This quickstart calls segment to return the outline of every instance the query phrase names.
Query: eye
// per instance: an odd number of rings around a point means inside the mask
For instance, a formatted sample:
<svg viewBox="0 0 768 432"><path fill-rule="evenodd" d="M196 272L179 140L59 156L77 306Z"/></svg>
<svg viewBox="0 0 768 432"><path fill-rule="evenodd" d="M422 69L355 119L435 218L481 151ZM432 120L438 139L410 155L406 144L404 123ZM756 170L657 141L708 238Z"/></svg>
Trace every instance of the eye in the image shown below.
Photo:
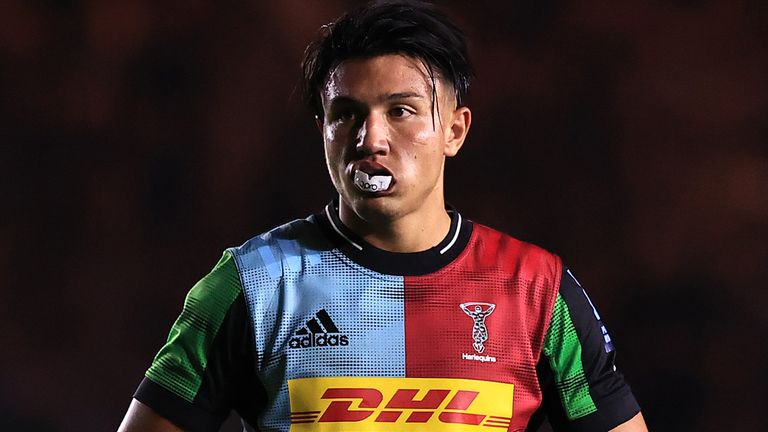
<svg viewBox="0 0 768 432"><path fill-rule="evenodd" d="M335 112L332 120L346 122L354 120L355 116L355 113L351 110L340 110L336 112Z"/></svg>
<svg viewBox="0 0 768 432"><path fill-rule="evenodd" d="M390 114L392 117L399 118L405 118L410 116L414 114L412 111L404 107L395 107L390 110Z"/></svg>

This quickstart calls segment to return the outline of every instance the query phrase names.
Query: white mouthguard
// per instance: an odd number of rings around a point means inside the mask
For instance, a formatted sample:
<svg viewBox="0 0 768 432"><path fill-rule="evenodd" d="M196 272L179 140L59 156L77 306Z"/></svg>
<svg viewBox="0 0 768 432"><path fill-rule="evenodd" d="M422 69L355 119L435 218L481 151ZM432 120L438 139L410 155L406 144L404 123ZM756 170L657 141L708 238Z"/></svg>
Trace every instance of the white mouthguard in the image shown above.
<svg viewBox="0 0 768 432"><path fill-rule="evenodd" d="M391 184L392 176L386 175L377 175L371 176L364 172L356 169L354 177L354 184L361 190L367 192L378 192L387 190Z"/></svg>

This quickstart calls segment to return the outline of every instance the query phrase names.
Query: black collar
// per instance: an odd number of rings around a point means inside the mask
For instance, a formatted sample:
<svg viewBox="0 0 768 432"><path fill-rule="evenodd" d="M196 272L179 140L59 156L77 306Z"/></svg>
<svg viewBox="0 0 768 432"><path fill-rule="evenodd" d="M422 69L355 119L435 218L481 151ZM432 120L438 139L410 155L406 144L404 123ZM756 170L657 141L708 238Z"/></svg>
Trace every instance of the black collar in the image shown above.
<svg viewBox="0 0 768 432"><path fill-rule="evenodd" d="M410 253L398 253L386 251L369 244L345 226L341 221L338 215L338 206L335 201L328 204L323 211L315 215L320 225L336 247L348 258L362 266L380 273L392 275L422 275L434 272L444 267L455 259L465 248L469 241L472 230L472 222L465 219L456 211L452 208L447 208L451 221L449 232L439 244L425 251Z"/></svg>

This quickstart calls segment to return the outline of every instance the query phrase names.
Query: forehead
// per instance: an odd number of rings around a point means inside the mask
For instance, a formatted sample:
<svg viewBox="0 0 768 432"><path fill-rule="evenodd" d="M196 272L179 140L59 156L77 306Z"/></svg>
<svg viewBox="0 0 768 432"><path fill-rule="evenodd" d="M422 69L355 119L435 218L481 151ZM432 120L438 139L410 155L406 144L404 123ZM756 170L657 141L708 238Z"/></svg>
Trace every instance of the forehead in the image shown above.
<svg viewBox="0 0 768 432"><path fill-rule="evenodd" d="M328 101L341 96L363 100L398 93L416 93L428 99L432 92L432 83L425 66L420 60L399 54L393 54L366 58L345 60L332 70L322 92L323 101ZM441 86L440 79L435 80L439 91Z"/></svg>

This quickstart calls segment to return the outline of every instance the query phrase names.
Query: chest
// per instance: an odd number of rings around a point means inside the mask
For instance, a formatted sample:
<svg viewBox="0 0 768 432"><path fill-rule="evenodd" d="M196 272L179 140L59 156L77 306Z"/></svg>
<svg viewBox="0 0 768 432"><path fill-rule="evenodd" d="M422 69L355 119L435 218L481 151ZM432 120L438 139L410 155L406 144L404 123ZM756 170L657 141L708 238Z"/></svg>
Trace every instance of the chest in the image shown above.
<svg viewBox="0 0 768 432"><path fill-rule="evenodd" d="M541 347L545 319L540 290L552 289L547 283L506 271L458 266L426 276L390 276L368 271L339 257L331 255L323 257L319 264L295 273L285 273L271 286L253 287L248 295L258 357L258 372L275 405L266 412L310 413L305 420L310 424L354 424L369 430L378 423L404 427L410 422L422 426L433 425L437 430L454 421L477 429L494 416L503 422L523 421L541 400L535 369Z"/></svg>

